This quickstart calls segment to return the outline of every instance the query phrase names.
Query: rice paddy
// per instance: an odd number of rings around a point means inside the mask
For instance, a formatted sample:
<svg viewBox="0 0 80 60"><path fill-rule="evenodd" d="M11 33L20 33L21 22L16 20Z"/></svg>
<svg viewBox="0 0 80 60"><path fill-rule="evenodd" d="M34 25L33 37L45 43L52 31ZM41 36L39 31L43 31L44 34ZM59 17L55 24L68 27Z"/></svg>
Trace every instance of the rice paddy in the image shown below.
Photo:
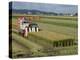
<svg viewBox="0 0 80 60"><path fill-rule="evenodd" d="M75 45L75 41L77 41L77 29L78 25L77 21L77 17L60 16L41 16L39 20L35 19L35 21L33 18L32 22L34 22L38 24L40 29L42 30L38 32L29 32L28 34L28 38L26 37L22 37L18 32L18 27L16 22L17 22L18 15L17 17L16 15L12 17L12 57L14 58L21 57L19 58L28 57L32 57L47 56L53 56L66 55L70 55L79 53L77 52L78 48L76 43ZM27 16L26 14L25 16ZM66 42L67 40L67 44Z"/></svg>

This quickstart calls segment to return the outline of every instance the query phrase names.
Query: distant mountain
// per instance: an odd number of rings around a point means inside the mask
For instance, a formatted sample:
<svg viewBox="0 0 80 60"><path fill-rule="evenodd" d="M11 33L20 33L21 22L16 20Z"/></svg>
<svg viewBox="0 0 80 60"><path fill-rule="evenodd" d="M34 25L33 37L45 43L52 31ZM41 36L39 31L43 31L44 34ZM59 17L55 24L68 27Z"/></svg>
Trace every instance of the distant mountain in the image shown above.
<svg viewBox="0 0 80 60"><path fill-rule="evenodd" d="M34 10L24 10L26 9L21 10L13 9L12 12L15 13L23 13L27 14L29 12L33 13L34 12L40 12L42 11Z"/></svg>
<svg viewBox="0 0 80 60"><path fill-rule="evenodd" d="M57 13L52 12L48 12L37 10L32 10L24 9L20 10L16 9L12 9L12 13L23 14L40 14L53 15L57 15ZM11 11L11 9L8 10Z"/></svg>

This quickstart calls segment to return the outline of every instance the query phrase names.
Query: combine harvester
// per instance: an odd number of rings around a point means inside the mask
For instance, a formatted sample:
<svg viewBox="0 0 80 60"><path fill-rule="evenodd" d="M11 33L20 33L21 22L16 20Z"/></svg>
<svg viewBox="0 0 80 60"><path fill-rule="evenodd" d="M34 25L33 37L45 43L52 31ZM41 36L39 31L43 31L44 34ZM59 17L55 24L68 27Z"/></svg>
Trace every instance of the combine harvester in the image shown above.
<svg viewBox="0 0 80 60"><path fill-rule="evenodd" d="M18 29L20 34L22 34L22 35L27 37L29 31L30 32L38 32L39 31L39 27L38 24L34 23L31 23L33 22L29 20L24 17L20 17L18 20L18 26L19 28Z"/></svg>

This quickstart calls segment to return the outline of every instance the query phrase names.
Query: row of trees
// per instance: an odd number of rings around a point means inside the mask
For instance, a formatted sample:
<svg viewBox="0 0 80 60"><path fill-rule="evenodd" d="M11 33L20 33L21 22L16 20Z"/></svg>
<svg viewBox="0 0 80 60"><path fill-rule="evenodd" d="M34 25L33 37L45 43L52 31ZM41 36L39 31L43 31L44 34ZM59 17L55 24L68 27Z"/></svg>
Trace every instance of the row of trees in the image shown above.
<svg viewBox="0 0 80 60"><path fill-rule="evenodd" d="M12 10L13 13L24 14L29 14L42 15L53 15L58 16L56 15L65 16L63 15L68 16L77 16L79 14L77 13L73 14L67 13L61 13L49 12L36 10L17 10L16 9ZM10 9L10 11L11 11L11 10Z"/></svg>

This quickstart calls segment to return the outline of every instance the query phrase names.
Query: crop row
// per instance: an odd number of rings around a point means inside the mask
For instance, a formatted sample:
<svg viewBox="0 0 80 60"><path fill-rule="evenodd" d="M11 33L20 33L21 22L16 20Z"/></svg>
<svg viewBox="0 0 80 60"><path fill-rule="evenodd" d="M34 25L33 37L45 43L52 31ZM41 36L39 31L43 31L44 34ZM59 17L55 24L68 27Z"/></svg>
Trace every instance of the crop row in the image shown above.
<svg viewBox="0 0 80 60"><path fill-rule="evenodd" d="M34 20L37 22L49 24L54 25L56 25L68 27L77 28L78 27L77 24L74 24L62 22L57 22L57 20L55 21L43 20ZM75 22L76 22L76 21L75 20Z"/></svg>

